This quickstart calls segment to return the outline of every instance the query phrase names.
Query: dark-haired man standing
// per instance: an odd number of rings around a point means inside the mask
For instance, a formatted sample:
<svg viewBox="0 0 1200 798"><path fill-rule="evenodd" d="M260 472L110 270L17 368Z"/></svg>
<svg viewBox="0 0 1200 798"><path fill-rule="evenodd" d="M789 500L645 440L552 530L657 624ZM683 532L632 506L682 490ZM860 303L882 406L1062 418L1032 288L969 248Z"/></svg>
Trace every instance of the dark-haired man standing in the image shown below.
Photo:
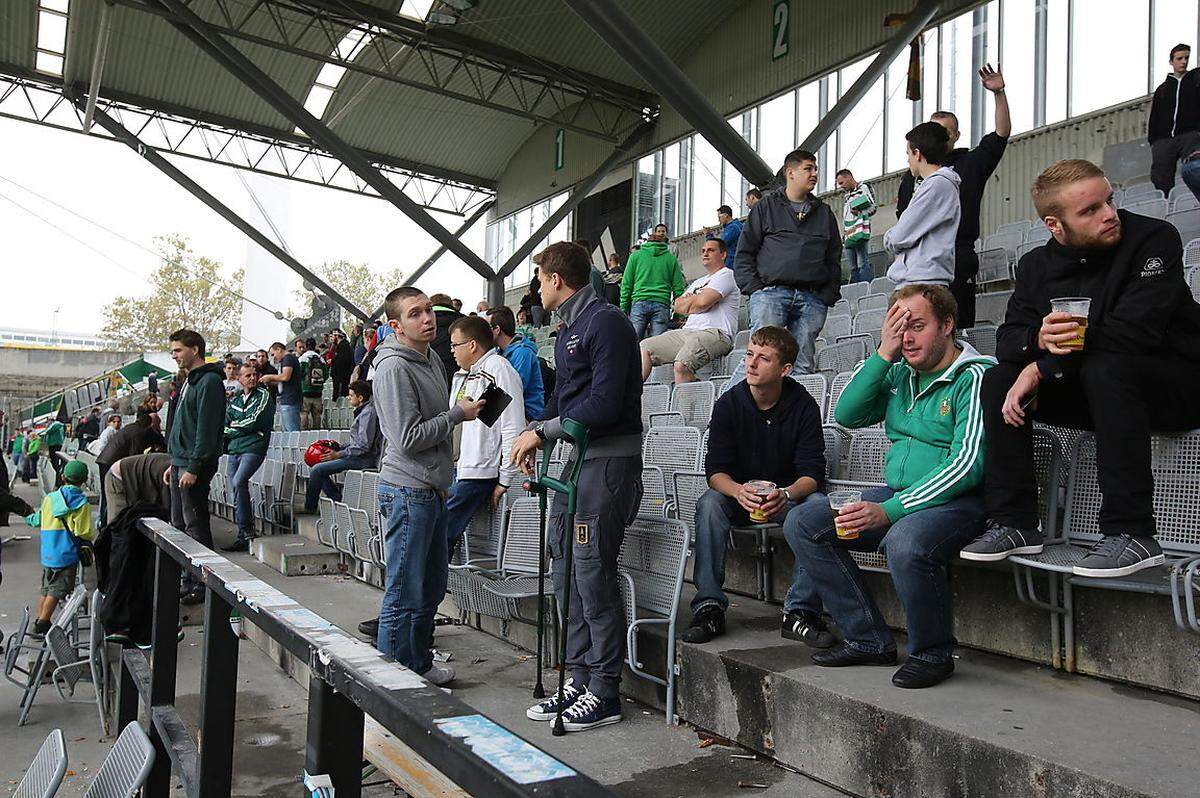
<svg viewBox="0 0 1200 798"><path fill-rule="evenodd" d="M1169 61L1172 70L1154 93L1148 123L1148 138L1152 152L1151 181L1167 197L1174 186L1176 165L1179 160L1187 158L1200 147L1200 69L1188 71L1191 48L1182 42L1171 49Z"/></svg>
<svg viewBox="0 0 1200 798"><path fill-rule="evenodd" d="M642 385L638 341L631 322L616 308L598 299L589 284L590 265L586 251L568 242L558 242L535 255L545 309L556 310L563 324L556 341L557 380L554 392L541 418L518 437L510 459L526 474L532 473L536 451L563 438L562 420L571 419L589 428L589 444L579 480L579 497L574 529L567 529L565 494L555 494L548 536L553 565L553 582L560 601L571 591L565 667L570 677L564 695L563 722L570 733L621 721L620 681L626 641L626 625L618 583L617 562L626 526L634 519L642 495L641 404ZM556 695L528 709L527 716L534 720L552 720L558 707ZM573 571L569 585L564 558L566 545L573 546Z"/></svg>

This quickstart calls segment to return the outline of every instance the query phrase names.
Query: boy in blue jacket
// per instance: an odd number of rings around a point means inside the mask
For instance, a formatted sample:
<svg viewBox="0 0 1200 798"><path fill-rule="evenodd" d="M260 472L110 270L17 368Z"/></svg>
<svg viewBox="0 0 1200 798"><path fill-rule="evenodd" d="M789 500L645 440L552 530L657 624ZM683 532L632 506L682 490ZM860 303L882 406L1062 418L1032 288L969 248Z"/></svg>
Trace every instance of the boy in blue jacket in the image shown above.
<svg viewBox="0 0 1200 798"><path fill-rule="evenodd" d="M73 460L65 464L62 475L64 486L45 495L39 509L26 517L27 525L40 528L43 574L38 607L34 627L34 634L43 635L50 629L52 615L59 602L71 594L76 584L76 571L80 558L80 540L91 541L94 535L90 505L80 486L88 480L87 466L81 461Z"/></svg>

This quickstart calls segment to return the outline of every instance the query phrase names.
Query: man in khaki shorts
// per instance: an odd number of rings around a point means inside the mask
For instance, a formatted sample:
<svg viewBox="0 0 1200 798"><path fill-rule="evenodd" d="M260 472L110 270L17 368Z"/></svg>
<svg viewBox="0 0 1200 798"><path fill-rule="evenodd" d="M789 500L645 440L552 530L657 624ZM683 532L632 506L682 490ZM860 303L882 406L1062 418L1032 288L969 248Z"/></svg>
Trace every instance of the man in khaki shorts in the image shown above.
<svg viewBox="0 0 1200 798"><path fill-rule="evenodd" d="M706 365L730 352L736 329L741 295L735 281L733 271L725 267L726 243L720 239L715 238L704 241L700 257L707 273L689 285L684 294L675 300L674 311L689 316L684 326L644 340L640 343L643 380L647 379L652 367L670 362L674 364L674 380L676 384L697 381L696 373Z"/></svg>

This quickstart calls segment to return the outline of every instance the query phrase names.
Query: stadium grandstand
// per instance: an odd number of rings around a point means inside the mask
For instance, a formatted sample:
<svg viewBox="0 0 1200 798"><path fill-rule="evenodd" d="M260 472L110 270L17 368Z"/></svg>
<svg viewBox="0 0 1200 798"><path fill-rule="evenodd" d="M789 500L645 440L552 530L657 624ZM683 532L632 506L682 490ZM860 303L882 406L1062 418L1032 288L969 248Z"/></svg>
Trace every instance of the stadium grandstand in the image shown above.
<svg viewBox="0 0 1200 798"><path fill-rule="evenodd" d="M98 334L0 328L3 457L0 634L6 678L0 724L11 724L0 769L19 795L183 795L640 796L1179 796L1195 794L1200 772L1193 742L1200 699L1200 354L1200 72L1189 59L1200 34L1195 0L867 0L843 4L772 0L104 0L11 0L0 11L0 116L125 145L298 277L314 299L309 317L273 316L274 344L211 352L201 334L180 328L154 352L118 352ZM278 236L187 173L200 162L374 199L429 236L381 307L359 307ZM443 277L452 260L472 271L468 282ZM466 241L483 221L481 251Z"/></svg>

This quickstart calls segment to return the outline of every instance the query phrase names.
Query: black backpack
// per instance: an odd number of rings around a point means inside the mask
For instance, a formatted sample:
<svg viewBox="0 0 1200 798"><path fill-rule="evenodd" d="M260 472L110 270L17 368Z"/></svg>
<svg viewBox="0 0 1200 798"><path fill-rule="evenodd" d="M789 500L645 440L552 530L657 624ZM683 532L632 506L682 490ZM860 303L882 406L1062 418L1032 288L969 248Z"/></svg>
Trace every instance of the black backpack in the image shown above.
<svg viewBox="0 0 1200 798"><path fill-rule="evenodd" d="M306 394L320 393L325 383L327 376L327 366L318 356L306 360L303 366L301 387L302 393Z"/></svg>

